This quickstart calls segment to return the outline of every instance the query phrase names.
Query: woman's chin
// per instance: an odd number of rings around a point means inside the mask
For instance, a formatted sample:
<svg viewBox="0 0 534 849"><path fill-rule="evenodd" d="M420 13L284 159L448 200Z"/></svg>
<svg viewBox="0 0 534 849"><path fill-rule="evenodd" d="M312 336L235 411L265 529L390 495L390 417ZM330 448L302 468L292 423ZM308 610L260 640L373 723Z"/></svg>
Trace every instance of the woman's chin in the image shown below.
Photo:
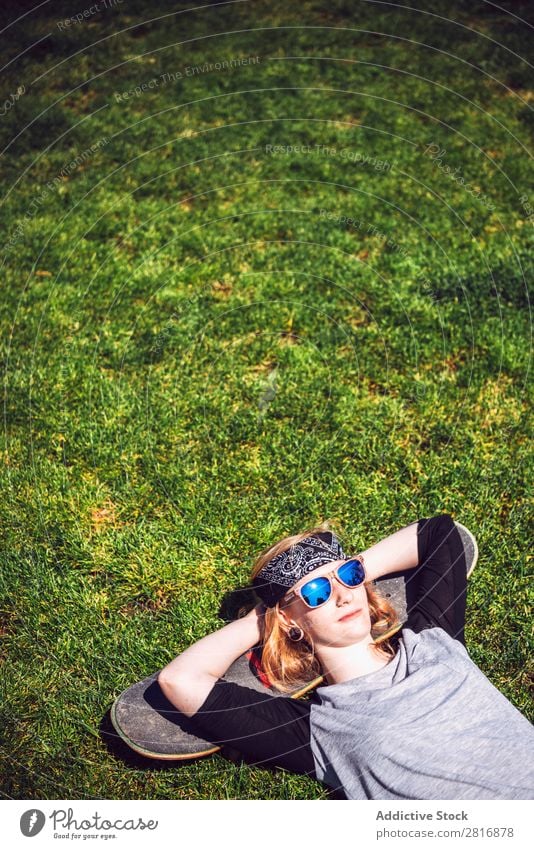
<svg viewBox="0 0 534 849"><path fill-rule="evenodd" d="M316 648L322 647L327 648L344 648L361 643L366 643L373 642L370 631L370 623L364 623L355 618L342 623L340 628L330 632L328 637L317 640L313 640Z"/></svg>

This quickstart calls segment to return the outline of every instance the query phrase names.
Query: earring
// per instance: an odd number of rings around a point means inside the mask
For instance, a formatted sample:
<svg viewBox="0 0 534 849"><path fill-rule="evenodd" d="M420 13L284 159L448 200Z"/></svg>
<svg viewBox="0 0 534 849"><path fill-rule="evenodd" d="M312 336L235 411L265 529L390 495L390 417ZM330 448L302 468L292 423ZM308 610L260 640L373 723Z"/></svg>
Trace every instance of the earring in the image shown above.
<svg viewBox="0 0 534 849"><path fill-rule="evenodd" d="M289 629L289 636L290 640L294 642L298 642L302 640L304 636L304 632L299 626L294 626Z"/></svg>

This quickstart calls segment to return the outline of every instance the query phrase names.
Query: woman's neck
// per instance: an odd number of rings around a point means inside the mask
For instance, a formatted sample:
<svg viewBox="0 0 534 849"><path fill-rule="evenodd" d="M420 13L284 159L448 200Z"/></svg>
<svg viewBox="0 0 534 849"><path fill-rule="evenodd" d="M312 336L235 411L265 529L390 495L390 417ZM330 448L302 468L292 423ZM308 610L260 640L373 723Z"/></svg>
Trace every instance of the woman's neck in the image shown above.
<svg viewBox="0 0 534 849"><path fill-rule="evenodd" d="M391 659L378 651L371 638L367 640L343 647L330 646L317 648L316 653L321 665L324 676L328 684L337 684L372 673L384 667Z"/></svg>

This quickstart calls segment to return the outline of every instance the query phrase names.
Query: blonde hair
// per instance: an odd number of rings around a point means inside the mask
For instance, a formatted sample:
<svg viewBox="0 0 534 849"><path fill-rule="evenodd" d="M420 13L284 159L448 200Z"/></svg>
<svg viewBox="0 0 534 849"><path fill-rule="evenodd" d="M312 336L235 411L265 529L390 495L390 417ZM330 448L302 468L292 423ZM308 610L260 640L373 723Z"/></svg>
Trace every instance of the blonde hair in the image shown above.
<svg viewBox="0 0 534 849"><path fill-rule="evenodd" d="M297 642L290 640L287 629L280 615L280 601L275 606L266 610L263 627L261 665L271 684L280 691L287 692L311 682L322 674L321 666L314 652L313 642L304 628L304 638ZM367 582L365 586L368 602L371 621L371 634L374 638L376 651L385 657L392 657L396 651L392 639L398 627L398 619L395 609L372 587ZM338 532L334 529L332 520L328 520L298 534L286 537L261 552L254 562L251 578L254 579L269 560L307 537L326 531Z"/></svg>

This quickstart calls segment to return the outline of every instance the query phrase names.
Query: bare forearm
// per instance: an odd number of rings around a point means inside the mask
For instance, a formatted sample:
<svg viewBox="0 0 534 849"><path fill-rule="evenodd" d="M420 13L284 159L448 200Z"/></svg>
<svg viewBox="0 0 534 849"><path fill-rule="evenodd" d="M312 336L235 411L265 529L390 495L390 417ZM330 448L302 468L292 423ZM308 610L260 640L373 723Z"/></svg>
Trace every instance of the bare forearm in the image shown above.
<svg viewBox="0 0 534 849"><path fill-rule="evenodd" d="M259 613L256 609L244 617L228 624L219 630L203 638L188 648L167 665L159 674L158 681L165 695L178 709L190 716L194 714L205 700L217 679L223 675L237 658L260 641Z"/></svg>
<svg viewBox="0 0 534 849"><path fill-rule="evenodd" d="M413 568L418 565L417 521L409 525L381 540L369 548L361 552L364 557L367 579L372 580L387 574Z"/></svg>

